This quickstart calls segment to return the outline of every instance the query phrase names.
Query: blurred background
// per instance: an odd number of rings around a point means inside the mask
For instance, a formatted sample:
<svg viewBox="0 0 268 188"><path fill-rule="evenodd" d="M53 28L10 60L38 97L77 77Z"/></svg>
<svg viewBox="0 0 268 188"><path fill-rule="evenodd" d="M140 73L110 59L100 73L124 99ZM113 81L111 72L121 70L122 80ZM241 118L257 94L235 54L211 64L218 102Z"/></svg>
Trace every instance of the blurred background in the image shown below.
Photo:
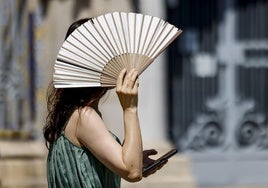
<svg viewBox="0 0 268 188"><path fill-rule="evenodd" d="M169 46L140 77L139 113L144 144L144 149L156 148L160 155L172 148L177 148L179 152L161 171L135 184L122 181L122 187L139 188L151 187L188 188L268 188L268 90L266 86L268 79L268 0L97 0L1 0L0 5L0 146L0 188L35 188L47 187L45 164L47 152L43 139L42 130L46 116L46 90L52 79L54 61L70 24L78 18L93 17L112 11L137 12L159 17L182 29L183 33ZM104 119L109 129L123 139L121 108L115 92L111 91L100 104Z"/></svg>

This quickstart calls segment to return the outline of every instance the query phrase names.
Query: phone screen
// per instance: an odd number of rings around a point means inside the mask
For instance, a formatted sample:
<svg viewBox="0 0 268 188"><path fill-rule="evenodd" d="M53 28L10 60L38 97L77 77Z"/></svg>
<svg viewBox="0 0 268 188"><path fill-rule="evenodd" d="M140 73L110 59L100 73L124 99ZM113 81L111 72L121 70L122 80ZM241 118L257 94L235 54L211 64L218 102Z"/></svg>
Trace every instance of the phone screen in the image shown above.
<svg viewBox="0 0 268 188"><path fill-rule="evenodd" d="M173 149L171 150L159 158L153 163L143 168L143 175L145 175L151 171L156 169L159 166L166 162L167 160L178 152L177 149Z"/></svg>

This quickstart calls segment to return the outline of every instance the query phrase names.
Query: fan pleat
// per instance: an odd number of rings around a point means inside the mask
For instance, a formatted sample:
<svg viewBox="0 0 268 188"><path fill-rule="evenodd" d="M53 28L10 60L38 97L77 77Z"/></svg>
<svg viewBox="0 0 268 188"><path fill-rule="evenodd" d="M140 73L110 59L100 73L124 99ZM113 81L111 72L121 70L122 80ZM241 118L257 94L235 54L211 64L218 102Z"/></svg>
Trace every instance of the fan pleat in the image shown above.
<svg viewBox="0 0 268 188"><path fill-rule="evenodd" d="M64 71L65 73L65 75L69 75L70 73L77 72L78 76L82 77L82 74L85 73L88 75L94 76L100 79L100 77L101 75L106 77L109 78L115 79L116 78L111 76L113 75L107 74L105 72L92 69L91 69L84 67L75 65L69 62L58 59L54 67L55 71L54 77L56 77L57 76L59 71Z"/></svg>
<svg viewBox="0 0 268 188"><path fill-rule="evenodd" d="M102 36L104 41L106 41L106 44L111 52L114 58L115 55L116 56L120 53L116 48L116 42L113 41L112 38L113 35L111 34L108 26L106 20L105 22L105 17L100 17L96 19L95 27L99 27L101 31L103 36ZM119 58L119 63L121 63L124 61L120 59Z"/></svg>
<svg viewBox="0 0 268 188"><path fill-rule="evenodd" d="M104 15L105 25L107 25L108 30L106 30L110 32L107 32L110 37L109 38L114 47L115 49L116 47L117 55L126 53L123 50L122 44L120 40L119 41L119 36L116 26L115 28L115 23L113 15L110 13L111 14ZM124 65L124 62L127 60L122 57L124 56L120 57L119 63L122 65ZM108 24L109 23L111 24Z"/></svg>
<svg viewBox="0 0 268 188"><path fill-rule="evenodd" d="M81 62L81 61L82 60L78 61L78 65L82 64L86 67L90 67L89 68L101 70L101 69L106 65L102 63L102 61L97 59L86 52L81 48L77 47L72 43L70 43L67 41L65 46L62 47L62 51L59 54L59 58L62 57L64 57L71 60L79 58L85 60ZM89 62L91 63L88 63Z"/></svg>
<svg viewBox="0 0 268 188"><path fill-rule="evenodd" d="M157 24L157 32L154 32L152 37L148 37L151 39L147 50L147 54L145 54L151 57L152 56L152 52L154 47L159 40L159 36L161 36L161 33L162 35L165 27L165 22L163 26L162 26L160 21L158 26Z"/></svg>
<svg viewBox="0 0 268 188"><path fill-rule="evenodd" d="M75 72L79 75L84 74L95 76L98 77L100 76L101 72L92 71L90 75L89 73L88 69L82 67L76 66L69 64L63 63L59 61L57 61L54 68L55 69L55 73L61 72L59 71L66 73L64 74L68 75L70 71L70 73Z"/></svg>
<svg viewBox="0 0 268 188"><path fill-rule="evenodd" d="M55 63L53 79L55 87L59 88L86 87L114 87L118 76L121 70L125 68L129 71L134 68L138 71L139 75L162 53L165 48L181 34L181 30L159 18L152 16L134 13L116 12L108 13L92 19L79 27L65 40L59 52Z"/></svg>
<svg viewBox="0 0 268 188"><path fill-rule="evenodd" d="M70 88L85 87L101 87L103 86L99 83L95 82L91 82L85 81L87 82L79 81L78 82L72 81L67 81L69 80L60 82L54 81L55 82L54 86L55 84L55 88Z"/></svg>
<svg viewBox="0 0 268 188"><path fill-rule="evenodd" d="M89 46L91 45L94 47L90 48L89 47L89 52L92 53L92 51L95 51L97 56L101 57L106 60L110 59L112 56L107 50L107 46L105 46L105 43L101 43L101 41L98 37L97 39L98 35L94 30L94 28L91 22L86 22L86 23L77 29L85 38L87 40L83 41L87 47L88 44ZM103 63L105 63L104 61Z"/></svg>
<svg viewBox="0 0 268 188"><path fill-rule="evenodd" d="M174 27L172 31L171 31L169 36L166 37L166 40L161 43L160 44L158 49L156 49L155 53L153 55L154 59L155 58L161 54L165 49L166 47L170 45L170 43L176 39L182 32L182 30L178 30L178 29Z"/></svg>
<svg viewBox="0 0 268 188"><path fill-rule="evenodd" d="M113 57L118 56L118 54L121 54L119 50L118 49L117 42L115 41L113 33L111 33L111 28L110 30L109 24L108 24L105 16L101 17L96 18L97 21L102 30L104 35L105 35L106 39L106 41L108 41L110 45L110 47L109 47L113 53ZM121 55L119 59L118 57L118 61L117 64L119 64L124 65L125 59L121 58ZM105 27L106 29L106 30L104 29ZM107 36L109 35L110 37Z"/></svg>
<svg viewBox="0 0 268 188"><path fill-rule="evenodd" d="M87 74L89 73L85 71L80 69L73 69L69 67L70 68L62 68L61 66L57 66L56 68L55 66L55 73L54 78L63 78L64 75L71 77L72 76L78 78L87 78L96 80L100 80L99 77L100 77L99 73L91 74ZM67 71L68 73L65 72Z"/></svg>

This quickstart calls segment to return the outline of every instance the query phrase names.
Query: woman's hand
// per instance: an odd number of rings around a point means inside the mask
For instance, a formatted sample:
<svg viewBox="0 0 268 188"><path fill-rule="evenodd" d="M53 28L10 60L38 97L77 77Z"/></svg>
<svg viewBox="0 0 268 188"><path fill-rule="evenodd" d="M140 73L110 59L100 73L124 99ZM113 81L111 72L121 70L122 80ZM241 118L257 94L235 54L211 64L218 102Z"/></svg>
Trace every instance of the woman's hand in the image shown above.
<svg viewBox="0 0 268 188"><path fill-rule="evenodd" d="M127 74L126 69L123 69L120 73L117 80L116 91L121 105L123 109L124 110L137 108L138 102L138 72L134 69L133 69L128 73Z"/></svg>
<svg viewBox="0 0 268 188"><path fill-rule="evenodd" d="M143 168L144 168L154 163L155 162L157 161L152 159L148 156L155 155L158 153L155 149L151 149L149 150L144 150L143 153ZM168 161L168 159L166 162L154 169L148 173L147 174L143 174L143 177L148 177L150 175L155 173L156 171L161 169Z"/></svg>
<svg viewBox="0 0 268 188"><path fill-rule="evenodd" d="M143 167L146 167L154 163L156 161L150 158L149 157L149 156L154 155L156 155L158 153L155 149L152 149L148 150L144 150L143 153Z"/></svg>

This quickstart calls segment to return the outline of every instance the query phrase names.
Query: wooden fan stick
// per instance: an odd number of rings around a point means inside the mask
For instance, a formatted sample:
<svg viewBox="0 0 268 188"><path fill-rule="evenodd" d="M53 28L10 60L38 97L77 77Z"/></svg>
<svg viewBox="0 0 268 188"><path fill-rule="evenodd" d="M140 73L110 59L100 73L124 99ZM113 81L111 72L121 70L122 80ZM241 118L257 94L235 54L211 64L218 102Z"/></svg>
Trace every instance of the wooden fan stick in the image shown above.
<svg viewBox="0 0 268 188"><path fill-rule="evenodd" d="M118 57L113 58L115 59L110 60L104 68L103 71L104 74L105 72L105 75L113 75L114 78L117 78L120 72L124 67L120 67L119 71L113 71L112 66L112 65L116 64L116 59L118 59ZM141 61L145 61L150 62L148 61L153 61L153 59L151 59L147 56L138 54L132 54L128 53L130 54L124 54L122 55L129 56L129 59L132 59L132 61L136 59L140 59ZM136 63L135 67L132 68L136 68L139 73L140 74L143 67L142 66L141 68L139 63ZM113 80L113 82L111 82L111 84L116 85L116 79L110 79L108 80ZM102 76L101 83L103 82L102 80L106 79L106 78L103 74ZM126 70L129 71L130 71L131 68L130 68Z"/></svg>
<svg viewBox="0 0 268 188"><path fill-rule="evenodd" d="M118 58L114 58L112 59L107 63L103 69L103 72L106 74L111 75L115 78L117 78L117 77L119 73L124 67L122 65L121 68L119 63L117 63L117 59L120 59ZM117 66L116 68L114 67Z"/></svg>

